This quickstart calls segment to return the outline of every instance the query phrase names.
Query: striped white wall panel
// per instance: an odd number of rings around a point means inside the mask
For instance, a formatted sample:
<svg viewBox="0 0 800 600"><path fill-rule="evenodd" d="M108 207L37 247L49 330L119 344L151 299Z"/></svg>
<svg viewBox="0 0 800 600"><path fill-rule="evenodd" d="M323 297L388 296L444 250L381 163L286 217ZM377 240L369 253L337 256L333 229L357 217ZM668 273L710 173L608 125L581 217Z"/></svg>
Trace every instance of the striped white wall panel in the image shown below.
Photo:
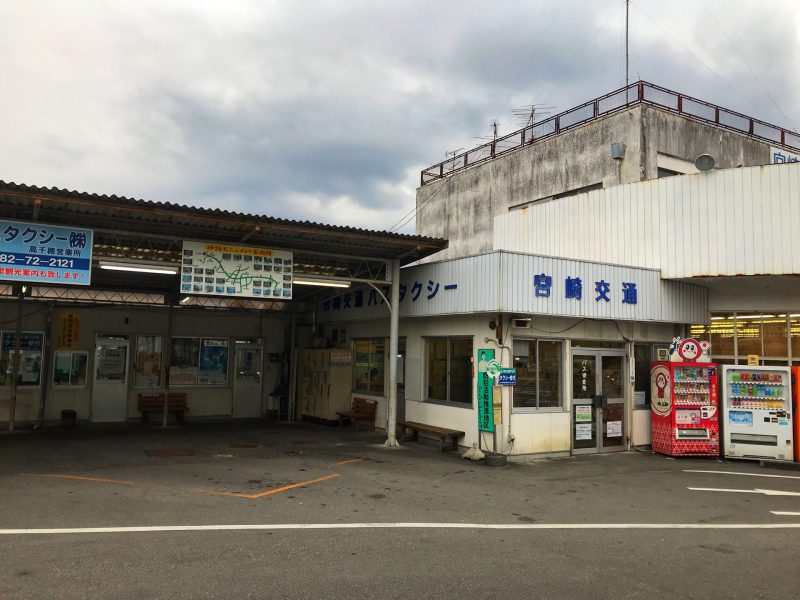
<svg viewBox="0 0 800 600"><path fill-rule="evenodd" d="M405 290L400 306L400 317L414 317L503 312L508 313L636 321L705 322L707 317L707 293L705 288L680 282L662 281L657 270L626 267L600 263L514 253L496 252L483 255L410 267L400 273ZM389 316L388 306L366 287L342 292L317 304L317 319L322 322L338 322L383 319ZM539 273L551 278L550 296L536 296L534 278ZM582 299L567 298L566 281L567 277L582 279ZM623 302L623 283L635 283L637 290L636 304ZM608 302L597 297L596 284L601 281L609 283ZM362 306L357 306L356 297L360 293Z"/></svg>
<svg viewBox="0 0 800 600"><path fill-rule="evenodd" d="M654 180L608 188L527 207L496 217L494 224L494 249L656 269L667 279L701 276L800 274L800 163L723 170Z"/></svg>

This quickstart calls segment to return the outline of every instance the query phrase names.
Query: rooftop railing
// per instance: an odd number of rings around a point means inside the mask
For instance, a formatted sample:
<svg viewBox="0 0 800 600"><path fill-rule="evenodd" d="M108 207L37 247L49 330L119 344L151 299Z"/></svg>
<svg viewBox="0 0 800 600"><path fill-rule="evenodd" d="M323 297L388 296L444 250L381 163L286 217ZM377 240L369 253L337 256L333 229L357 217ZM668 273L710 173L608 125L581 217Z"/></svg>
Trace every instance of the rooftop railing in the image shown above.
<svg viewBox="0 0 800 600"><path fill-rule="evenodd" d="M623 110L638 104L650 105L788 149L800 151L800 134L716 105L643 81L639 81L627 86L477 147L422 170L420 182L422 186L496 158L520 148L554 136L587 123Z"/></svg>

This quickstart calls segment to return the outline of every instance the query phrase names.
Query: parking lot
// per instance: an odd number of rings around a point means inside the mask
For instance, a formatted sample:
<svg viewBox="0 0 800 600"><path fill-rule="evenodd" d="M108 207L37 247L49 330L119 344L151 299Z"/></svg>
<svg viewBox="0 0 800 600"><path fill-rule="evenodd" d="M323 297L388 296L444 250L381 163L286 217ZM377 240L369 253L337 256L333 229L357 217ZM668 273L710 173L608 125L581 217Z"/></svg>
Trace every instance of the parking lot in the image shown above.
<svg viewBox="0 0 800 600"><path fill-rule="evenodd" d="M382 434L306 425L226 424L160 430L155 428L80 429L0 436L0 561L0 598L81 597L146 598L263 597L506 597L513 593L539 597L720 597L796 598L796 558L800 550L800 511L800 472L760 468L750 463L726 463L705 459L676 460L640 452L540 460L491 469L425 443L405 443L401 449L384 449Z"/></svg>

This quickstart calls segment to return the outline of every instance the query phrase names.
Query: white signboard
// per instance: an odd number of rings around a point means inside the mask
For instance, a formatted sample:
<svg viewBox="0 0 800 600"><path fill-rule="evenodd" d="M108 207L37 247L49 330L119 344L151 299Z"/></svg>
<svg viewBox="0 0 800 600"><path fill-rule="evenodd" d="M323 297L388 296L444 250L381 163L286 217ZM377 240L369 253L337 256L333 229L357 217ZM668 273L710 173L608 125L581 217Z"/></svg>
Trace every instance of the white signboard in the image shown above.
<svg viewBox="0 0 800 600"><path fill-rule="evenodd" d="M608 438L615 437L622 437L622 421L608 421L607 424L607 432L606 434Z"/></svg>
<svg viewBox="0 0 800 600"><path fill-rule="evenodd" d="M771 163L774 164L789 163L800 162L800 154L791 152L780 148L770 147L770 153Z"/></svg>
<svg viewBox="0 0 800 600"><path fill-rule="evenodd" d="M592 440L592 427L590 423L575 423L575 441Z"/></svg>
<svg viewBox="0 0 800 600"><path fill-rule="evenodd" d="M233 296L260 299L277 299L290 300L292 295L293 256L291 252L252 247L247 247L216 243L189 242L184 240L183 245L180 289L182 293L221 296Z"/></svg>

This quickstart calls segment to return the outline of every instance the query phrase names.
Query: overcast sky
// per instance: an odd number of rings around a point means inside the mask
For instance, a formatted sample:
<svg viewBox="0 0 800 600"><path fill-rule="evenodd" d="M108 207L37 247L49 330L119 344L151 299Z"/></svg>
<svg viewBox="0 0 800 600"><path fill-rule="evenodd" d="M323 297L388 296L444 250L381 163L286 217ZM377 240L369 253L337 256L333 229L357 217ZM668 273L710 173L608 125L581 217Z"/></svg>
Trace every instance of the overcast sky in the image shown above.
<svg viewBox="0 0 800 600"><path fill-rule="evenodd" d="M445 151L479 145L496 118L502 134L520 128L512 110L534 103L552 106L554 114L624 84L624 0L516 1L423 0L325 1L153 0L70 1L0 0L0 180L381 229L389 228L413 208L420 169L445 159ZM800 3L796 0L632 0L631 5L631 80L641 78L792 129L800 128Z"/></svg>

